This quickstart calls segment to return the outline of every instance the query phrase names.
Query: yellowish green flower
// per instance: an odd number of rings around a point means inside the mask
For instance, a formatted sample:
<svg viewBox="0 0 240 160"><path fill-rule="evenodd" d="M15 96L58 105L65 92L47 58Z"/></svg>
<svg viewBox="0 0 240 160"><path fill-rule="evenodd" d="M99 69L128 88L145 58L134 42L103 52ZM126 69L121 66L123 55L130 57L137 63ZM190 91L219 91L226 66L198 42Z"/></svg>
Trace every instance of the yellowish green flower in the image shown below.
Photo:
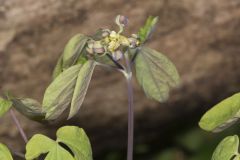
<svg viewBox="0 0 240 160"><path fill-rule="evenodd" d="M119 27L119 31L118 32L114 31L109 31L111 30L107 29L102 30L102 35L101 33L102 39L98 41L91 40L88 42L87 51L91 54L100 54L109 53L114 57L117 59L121 58L121 57L120 51L122 53L124 52L120 50L125 47L134 48L138 46L139 46L139 41L137 35L133 34L132 35L130 38L126 37L121 34L122 33L124 28L127 24L128 23L128 19L126 17L119 15L116 18L116 23ZM114 53L118 53L117 55Z"/></svg>

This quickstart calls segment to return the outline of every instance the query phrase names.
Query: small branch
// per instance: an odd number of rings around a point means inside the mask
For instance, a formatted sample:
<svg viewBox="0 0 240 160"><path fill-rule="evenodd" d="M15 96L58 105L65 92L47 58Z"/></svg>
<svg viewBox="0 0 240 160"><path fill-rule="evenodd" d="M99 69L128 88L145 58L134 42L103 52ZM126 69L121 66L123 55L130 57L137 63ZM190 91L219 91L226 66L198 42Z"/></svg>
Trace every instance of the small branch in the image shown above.
<svg viewBox="0 0 240 160"><path fill-rule="evenodd" d="M135 51L133 56L131 60L131 67L133 65L136 58L138 54L140 49L138 48L137 47L136 51Z"/></svg>
<svg viewBox="0 0 240 160"><path fill-rule="evenodd" d="M20 124L19 121L16 116L13 109L10 109L10 114L19 132L21 136L25 143L29 142L28 141L27 137L24 131L23 130L23 129Z"/></svg>
<svg viewBox="0 0 240 160"><path fill-rule="evenodd" d="M133 94L132 79L131 62L129 62L129 58L127 54L125 54L125 58L127 69L127 74L125 74L126 80L127 80L128 96L128 139L127 160L133 160L133 153L134 135L134 113L133 98Z"/></svg>
<svg viewBox="0 0 240 160"><path fill-rule="evenodd" d="M118 68L118 67L110 65L104 64L105 63L96 62L97 65L102 66L107 68L116 70L120 72L124 72L124 70Z"/></svg>
<svg viewBox="0 0 240 160"><path fill-rule="evenodd" d="M125 69L124 66L123 66L119 63L113 59L113 58L110 54L106 54L108 57L119 69L124 70Z"/></svg>

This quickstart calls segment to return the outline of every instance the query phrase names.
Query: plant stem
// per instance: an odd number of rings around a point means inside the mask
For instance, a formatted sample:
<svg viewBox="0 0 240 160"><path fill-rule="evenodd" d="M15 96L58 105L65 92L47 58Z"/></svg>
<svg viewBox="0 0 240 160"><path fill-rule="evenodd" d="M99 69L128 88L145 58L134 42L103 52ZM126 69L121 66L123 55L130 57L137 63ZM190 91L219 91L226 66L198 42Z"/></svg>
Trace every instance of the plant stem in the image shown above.
<svg viewBox="0 0 240 160"><path fill-rule="evenodd" d="M13 151L13 154L23 159L25 158L25 155L24 154L19 152Z"/></svg>
<svg viewBox="0 0 240 160"><path fill-rule="evenodd" d="M133 93L132 80L132 76L131 65L129 61L128 55L126 53L125 55L125 59L127 67L126 69L127 73L125 75L127 83L128 93L128 139L127 160L132 160L133 158L133 151L134 133L134 114L133 97Z"/></svg>
<svg viewBox="0 0 240 160"><path fill-rule="evenodd" d="M16 116L13 109L10 109L10 114L19 132L21 136L25 143L29 142L28 141L27 137L24 131L23 130L23 129L20 124L19 121Z"/></svg>

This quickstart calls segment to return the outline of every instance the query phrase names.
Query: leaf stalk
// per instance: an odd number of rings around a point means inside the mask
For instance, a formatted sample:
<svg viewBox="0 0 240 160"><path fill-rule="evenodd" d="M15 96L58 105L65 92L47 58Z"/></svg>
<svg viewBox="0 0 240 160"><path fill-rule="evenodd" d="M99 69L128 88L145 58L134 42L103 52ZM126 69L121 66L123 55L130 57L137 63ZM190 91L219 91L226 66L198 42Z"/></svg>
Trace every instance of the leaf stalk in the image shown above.
<svg viewBox="0 0 240 160"><path fill-rule="evenodd" d="M20 124L20 123L15 114L13 109L10 109L10 114L19 132L21 136L25 143L29 142L28 141L27 137L21 125Z"/></svg>

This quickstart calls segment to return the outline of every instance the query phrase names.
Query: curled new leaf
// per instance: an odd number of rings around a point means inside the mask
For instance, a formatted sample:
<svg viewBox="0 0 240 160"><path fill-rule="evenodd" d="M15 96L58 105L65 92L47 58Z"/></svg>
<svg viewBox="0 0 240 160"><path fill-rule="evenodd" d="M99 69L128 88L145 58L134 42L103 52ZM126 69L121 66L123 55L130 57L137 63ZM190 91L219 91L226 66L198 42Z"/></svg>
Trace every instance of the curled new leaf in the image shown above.
<svg viewBox="0 0 240 160"><path fill-rule="evenodd" d="M0 159L3 160L13 160L12 156L9 150L5 145L0 143Z"/></svg>
<svg viewBox="0 0 240 160"><path fill-rule="evenodd" d="M28 118L36 121L43 122L45 118L45 113L42 112L42 107L40 103L33 99L28 98L22 99L24 98L19 99L21 98L16 99L12 98L11 100L13 104L14 109L15 108L22 114Z"/></svg>
<svg viewBox="0 0 240 160"><path fill-rule="evenodd" d="M32 160L38 157L42 154L47 154L45 160L92 160L92 152L90 143L88 138L84 130L78 127L72 126L67 126L60 128L57 132L57 141L55 141L43 135L39 134L33 136L29 141L26 147L26 154L25 156L27 160ZM64 144L72 151L73 155L59 144L60 142Z"/></svg>
<svg viewBox="0 0 240 160"><path fill-rule="evenodd" d="M0 96L0 117L1 117L11 108L12 104L12 102L8 100L2 99Z"/></svg>
<svg viewBox="0 0 240 160"><path fill-rule="evenodd" d="M145 27L140 28L140 32L139 30L138 35L139 37L141 42L143 43L148 40L151 35L151 34L153 31L156 24L158 20L158 17L155 17L152 16L148 17L148 18L144 26Z"/></svg>
<svg viewBox="0 0 240 160"><path fill-rule="evenodd" d="M238 136L234 135L236 136L229 136L223 139L217 147L214 152L212 158L212 160L232 160L234 156L235 156L239 155L238 151L239 145L239 140Z"/></svg>
<svg viewBox="0 0 240 160"><path fill-rule="evenodd" d="M224 100L216 105L212 108L206 113L204 114L199 123L200 127L203 129L208 131L219 132L225 129L235 123L240 117L240 93L238 93Z"/></svg>
<svg viewBox="0 0 240 160"><path fill-rule="evenodd" d="M178 86L180 82L179 77L179 75L174 65L167 57L160 53L152 49L146 47L142 47L137 56L135 62L136 73L137 79L139 83L142 87L144 91L147 96L161 102L161 101L165 101L168 97L170 88Z"/></svg>

